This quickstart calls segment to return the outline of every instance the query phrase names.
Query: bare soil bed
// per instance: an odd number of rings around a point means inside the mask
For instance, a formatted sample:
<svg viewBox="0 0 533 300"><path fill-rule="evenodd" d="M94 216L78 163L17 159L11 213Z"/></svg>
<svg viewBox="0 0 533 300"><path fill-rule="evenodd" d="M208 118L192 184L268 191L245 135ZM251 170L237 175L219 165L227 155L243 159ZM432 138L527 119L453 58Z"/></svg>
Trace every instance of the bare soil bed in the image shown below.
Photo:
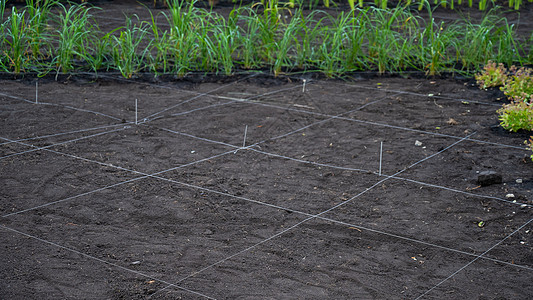
<svg viewBox="0 0 533 300"><path fill-rule="evenodd" d="M184 79L125 80L112 73L95 78L89 75L39 79L37 100L35 77L0 79L0 299L462 299L530 299L533 295L533 213L533 163L524 142L532 133L507 133L498 126L496 110L503 104L500 91L481 91L469 80L404 77L355 77L348 81L302 78L274 78L259 73L227 77L191 77ZM477 176L488 170L502 175L502 182L480 187Z"/></svg>
<svg viewBox="0 0 533 300"><path fill-rule="evenodd" d="M193 298L242 299L369 299L400 298L453 299L461 296L471 299L525 299L533 294L531 283L533 267L531 236L533 164L523 143L529 134L503 132L497 125L498 92L482 92L469 82L408 78L375 78L348 82L329 80L308 81L304 89L302 81L251 75L201 83L183 81L155 83L73 77L56 81L40 79L38 101L35 105L35 82L31 79L1 81L1 228L2 299L130 299L141 298L164 299ZM482 171L495 171L502 175L503 183L480 187L476 180ZM135 125L135 98L138 106Z"/></svg>

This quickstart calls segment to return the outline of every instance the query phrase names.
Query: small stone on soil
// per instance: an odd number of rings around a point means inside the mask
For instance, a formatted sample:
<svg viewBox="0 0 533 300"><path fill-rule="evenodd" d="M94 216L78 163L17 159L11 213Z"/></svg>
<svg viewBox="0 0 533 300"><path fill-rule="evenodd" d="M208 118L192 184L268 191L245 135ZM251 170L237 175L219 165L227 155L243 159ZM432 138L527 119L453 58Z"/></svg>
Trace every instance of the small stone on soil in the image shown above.
<svg viewBox="0 0 533 300"><path fill-rule="evenodd" d="M487 186L495 184L499 184L502 183L502 175L494 171L483 171L479 173L477 181L480 186Z"/></svg>

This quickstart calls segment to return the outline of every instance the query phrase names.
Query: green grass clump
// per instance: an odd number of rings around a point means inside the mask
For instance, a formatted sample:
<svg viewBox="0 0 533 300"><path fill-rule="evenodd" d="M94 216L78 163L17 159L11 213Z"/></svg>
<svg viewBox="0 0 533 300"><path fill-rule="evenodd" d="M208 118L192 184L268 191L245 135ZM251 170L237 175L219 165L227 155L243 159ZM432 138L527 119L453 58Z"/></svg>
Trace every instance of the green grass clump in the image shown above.
<svg viewBox="0 0 533 300"><path fill-rule="evenodd" d="M64 73L71 72L74 68L74 59L83 59L83 49L90 42L89 38L91 34L93 25L90 22L89 8L82 6L71 6L67 8L61 4L58 4L60 8L60 12L57 18L57 23L58 27L55 31L53 38L56 43L57 41L57 47L53 48L54 58L54 62L58 68Z"/></svg>

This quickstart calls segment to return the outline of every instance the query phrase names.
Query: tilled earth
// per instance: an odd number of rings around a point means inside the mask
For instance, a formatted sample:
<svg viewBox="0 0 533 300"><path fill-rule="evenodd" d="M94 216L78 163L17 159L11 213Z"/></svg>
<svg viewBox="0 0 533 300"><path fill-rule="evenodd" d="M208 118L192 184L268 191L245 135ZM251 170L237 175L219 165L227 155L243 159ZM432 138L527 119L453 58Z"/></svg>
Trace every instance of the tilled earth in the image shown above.
<svg viewBox="0 0 533 300"><path fill-rule="evenodd" d="M533 293L531 283L533 267L531 231L533 188L533 163L523 142L531 134L506 132L499 128L496 111L502 103L499 91L481 91L470 82L447 79L375 78L349 81L313 80L304 84L296 78L275 79L262 75L246 75L200 83L185 80L154 83L75 77L39 81L37 105L34 79L1 80L0 235L2 240L0 293L3 299L186 299L205 298L228 299L396 299L405 298L438 299L528 299ZM502 175L502 182L481 187L477 177L486 170Z"/></svg>

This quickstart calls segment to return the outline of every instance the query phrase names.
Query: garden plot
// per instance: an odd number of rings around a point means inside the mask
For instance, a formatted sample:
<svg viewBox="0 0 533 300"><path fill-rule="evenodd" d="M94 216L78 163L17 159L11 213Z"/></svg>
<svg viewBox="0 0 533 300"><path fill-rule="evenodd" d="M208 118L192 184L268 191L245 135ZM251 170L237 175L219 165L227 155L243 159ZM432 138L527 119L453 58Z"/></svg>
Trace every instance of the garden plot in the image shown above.
<svg viewBox="0 0 533 300"><path fill-rule="evenodd" d="M240 150L235 154L231 154L197 164L193 166L166 173L162 176L199 188L204 192L214 191L220 194L233 195L237 199L258 204L286 209L290 213L305 215L319 213L348 199L362 190L377 179L376 175L350 171L342 171L338 172L335 179L329 178L335 175L327 168L302 163L275 157L266 156L262 154Z"/></svg>
<svg viewBox="0 0 533 300"><path fill-rule="evenodd" d="M307 114L284 109L267 107L241 102L237 102L218 107L211 107L202 111L203 112L189 115L178 114L168 120L164 119L155 121L151 124L155 126L219 142L238 146L245 145L252 145L257 143L261 143L268 139L278 137L319 121L324 120L324 117L317 117Z"/></svg>
<svg viewBox="0 0 533 300"><path fill-rule="evenodd" d="M433 284L467 263L471 258L465 255L432 249L422 249L418 245L392 238L385 239L378 233L362 232L358 229L319 220L312 220L301 225L287 233L240 256L230 259L182 283L192 289L207 288L227 299L236 298L261 298L265 295L276 295L280 298L297 296L307 299L318 299L325 298L348 299L412 298L417 291L429 289ZM239 282L235 285L227 286L226 281ZM240 272L246 272L247 277L241 277Z"/></svg>
<svg viewBox="0 0 533 300"><path fill-rule="evenodd" d="M301 221L304 217L283 210L256 205L213 193L204 193L198 190L168 181L148 179L115 187L57 208L51 207L11 218L6 225L92 256L106 259L109 263L122 265L157 279L172 283L179 277L186 276L227 257L267 238L283 229ZM26 223L29 215L33 220L33 224Z"/></svg>
<svg viewBox="0 0 533 300"><path fill-rule="evenodd" d="M5 158L1 160L2 172L2 182L4 187L2 190L1 215L17 214L22 211L36 207L73 200L84 194L105 186L132 179L134 174L115 168L82 160L68 154L64 155L58 152L52 152L44 150L39 150Z"/></svg>
<svg viewBox="0 0 533 300"><path fill-rule="evenodd" d="M15 97L14 102L20 105L19 97L30 102L35 102L37 88L38 103L42 105L41 109L46 109L50 106L63 108L69 115L74 111L93 112L96 117L108 118L110 122L120 121L134 123L136 118L140 122L147 118L152 118L171 113L182 113L194 110L205 106L223 103L229 100L214 98L209 94L235 89L234 82L219 84L206 83L204 87L209 93L196 91L193 84L185 82L171 86L151 84L147 82L134 85L127 81L116 79L105 81L106 76L94 77L87 74L86 78L68 78L61 81L65 84L59 87L55 82L43 79L36 88L35 81L21 81L25 84L16 84L8 81L4 87L14 91L9 95L0 95L4 97ZM16 114L31 113L35 114L40 111L19 109L10 107ZM102 94L106 95L106 102L99 98ZM100 124L103 120L94 120ZM12 113L10 117L18 117ZM71 119L76 119L74 114ZM36 119L43 119L36 116ZM105 111L110 113L101 113Z"/></svg>
<svg viewBox="0 0 533 300"><path fill-rule="evenodd" d="M0 254L4 257L2 264L5 275L0 285L4 296L8 295L12 299L33 299L37 297L44 299L54 299L63 298L67 296L71 298L87 298L88 294L92 298L114 298L121 297L122 291L137 287L139 293L136 297L164 287L163 283L157 282L147 283L147 278L127 270L123 270L119 267L111 267L95 263L95 259L69 249L62 248L52 244L26 237L19 231L7 231L1 230L0 235L3 245L0 250Z"/></svg>
<svg viewBox="0 0 533 300"><path fill-rule="evenodd" d="M47 82L44 90L64 89L69 92L55 94L54 106L40 106L11 96L31 85L13 82L2 86L2 111L21 111L3 121L2 134L19 142L3 142L0 166L1 198L0 237L4 246L0 251L3 281L0 289L8 298L139 298L164 299L302 298L317 299L389 298L454 299L459 295L471 298L492 294L513 299L532 294L531 202L532 162L524 159L528 151L515 145L520 137L508 137L488 127L497 124L491 105L469 105L471 113L444 134L432 128L465 111L463 100L434 100L422 95L464 89L464 84L446 80L432 81L402 79L363 80L350 84L334 81L303 82L252 77L221 83L193 84L180 82L146 83L104 81L69 84ZM477 188L477 172L488 169L504 174L504 183ZM485 92L466 87L469 97L487 100ZM71 110L72 120L64 123L61 111L67 106L84 109ZM145 99L137 109L138 123L131 99ZM485 133L475 140L471 126ZM505 195L513 192L517 203ZM42 120L44 129L35 133Z"/></svg>
<svg viewBox="0 0 533 300"><path fill-rule="evenodd" d="M19 142L30 142L33 138L53 135L57 137L68 132L83 132L87 133L102 128L110 129L117 126L116 122L121 119L111 117L101 113L90 111L81 107L77 108L71 105L58 105L48 102L44 103L42 98L39 104L35 104L35 94L31 98L18 95L18 91L12 91L8 94L0 94L0 98L2 102L1 117L0 137L2 137L1 143L22 140ZM15 128L11 125L22 119L26 121ZM73 139L72 134L68 139ZM3 87L3 91L9 88ZM78 122L82 118L84 122Z"/></svg>
<svg viewBox="0 0 533 300"><path fill-rule="evenodd" d="M233 149L230 147L218 144L214 145L204 141L147 126L134 126L119 131L99 136L92 139L58 146L50 149L67 153L106 165L116 166L132 172L144 175L149 174L163 172L169 169L180 167L196 161L208 158Z"/></svg>
<svg viewBox="0 0 533 300"><path fill-rule="evenodd" d="M515 200L519 203L532 204L532 173L525 166L529 164L528 157L525 157L525 151L503 146L482 144L478 142L465 141L439 156L399 175L401 177L437 185L443 185L463 191L469 191L475 194L482 194L505 199L511 201ZM479 174L484 171L495 172L501 175L502 184L486 186L480 186L477 181ZM515 197L505 198L507 194L513 194ZM500 160L505 159L505 164Z"/></svg>

